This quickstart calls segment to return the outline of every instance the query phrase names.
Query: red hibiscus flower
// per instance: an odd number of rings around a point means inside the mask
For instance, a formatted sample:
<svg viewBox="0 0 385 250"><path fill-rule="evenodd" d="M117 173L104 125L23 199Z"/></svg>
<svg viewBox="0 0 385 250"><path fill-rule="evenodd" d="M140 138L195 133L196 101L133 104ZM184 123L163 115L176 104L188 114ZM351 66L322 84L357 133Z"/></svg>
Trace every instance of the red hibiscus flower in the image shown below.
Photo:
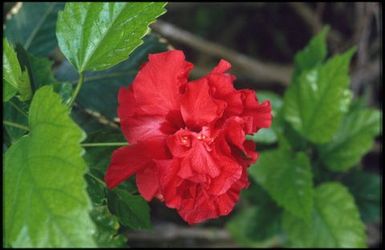
<svg viewBox="0 0 385 250"><path fill-rule="evenodd" d="M246 134L252 134L271 125L271 107L269 101L259 103L253 90L236 90L233 86L234 76L227 73L231 66L227 61L223 60L207 75L197 80L188 81L188 75L193 65L186 61L182 51L175 50L151 55L148 62L143 65L130 87L120 89L118 99L119 103L118 112L123 133L130 145L118 149L113 152L112 159L106 173L105 180L109 188L113 188L134 174L140 194L148 201L155 197L164 202L168 207L177 209L182 218L190 224L198 223L213 218L229 214L232 210L239 197L240 191L248 186L247 168L258 158L254 143L245 139Z"/></svg>

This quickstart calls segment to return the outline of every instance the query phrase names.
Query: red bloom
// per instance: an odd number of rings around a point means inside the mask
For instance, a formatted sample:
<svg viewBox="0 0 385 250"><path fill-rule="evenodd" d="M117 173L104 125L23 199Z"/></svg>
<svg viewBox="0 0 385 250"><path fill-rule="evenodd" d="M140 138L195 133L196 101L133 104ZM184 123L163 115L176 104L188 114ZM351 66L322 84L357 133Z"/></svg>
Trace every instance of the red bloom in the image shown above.
<svg viewBox="0 0 385 250"><path fill-rule="evenodd" d="M131 145L120 148L114 151L110 165L105 176L105 180L109 188L113 188L126 179L135 174L139 192L149 202L154 196L164 202L168 207L177 209L182 218L190 224L196 223L230 213L238 199L240 191L248 186L247 168L258 156L253 142L245 140L245 135L255 133L261 128L269 127L271 123L271 107L269 101L259 103L253 90L236 90L233 86L234 76L227 73L231 66L227 61L223 60L207 75L200 79L189 82L188 75L193 65L185 60L183 52L175 50L148 56L149 60L141 69L132 84L127 88L120 88L118 99L119 103L118 112L123 133Z"/></svg>

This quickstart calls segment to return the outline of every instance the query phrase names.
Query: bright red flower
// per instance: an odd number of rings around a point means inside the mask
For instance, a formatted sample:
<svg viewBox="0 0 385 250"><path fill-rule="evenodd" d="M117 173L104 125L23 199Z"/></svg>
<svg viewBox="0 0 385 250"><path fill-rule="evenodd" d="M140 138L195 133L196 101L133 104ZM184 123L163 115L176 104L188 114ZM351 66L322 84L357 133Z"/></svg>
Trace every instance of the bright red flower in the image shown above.
<svg viewBox="0 0 385 250"><path fill-rule="evenodd" d="M194 81L188 81L188 75L193 65L186 61L182 51L175 50L151 55L149 60L140 70L132 84L127 88L120 88L118 100L119 104L118 111L123 132L130 145L115 150L105 176L105 180L109 188L113 188L136 173L136 182L140 193L148 201L155 197L164 202L168 207L177 209L182 218L190 224L198 223L216 217L229 214L238 200L240 191L248 186L247 168L258 158L254 143L245 139L246 134L252 134L271 125L271 107L269 101L259 103L253 90L236 90L233 86L234 76L226 73L232 65L223 59L208 75Z"/></svg>

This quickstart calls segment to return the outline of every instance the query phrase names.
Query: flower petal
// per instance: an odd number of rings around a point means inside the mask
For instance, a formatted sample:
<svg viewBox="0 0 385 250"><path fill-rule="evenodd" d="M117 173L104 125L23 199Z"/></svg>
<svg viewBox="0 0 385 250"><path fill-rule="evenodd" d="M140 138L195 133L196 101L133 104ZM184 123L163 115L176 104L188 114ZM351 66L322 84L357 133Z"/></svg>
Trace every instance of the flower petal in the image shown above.
<svg viewBox="0 0 385 250"><path fill-rule="evenodd" d="M179 109L180 95L180 87L187 83L187 77L193 65L185 60L183 52L178 50L174 50L150 55L148 63L139 71L133 83L133 90L136 102L143 113L153 115L167 115L170 111Z"/></svg>
<svg viewBox="0 0 385 250"><path fill-rule="evenodd" d="M215 120L220 118L226 106L225 102L219 100L215 100L211 95L210 97L208 82L207 84L207 79L203 78L189 83L186 87L185 92L181 101L181 113L184 120L187 125L191 128L195 129L199 129L204 126Z"/></svg>

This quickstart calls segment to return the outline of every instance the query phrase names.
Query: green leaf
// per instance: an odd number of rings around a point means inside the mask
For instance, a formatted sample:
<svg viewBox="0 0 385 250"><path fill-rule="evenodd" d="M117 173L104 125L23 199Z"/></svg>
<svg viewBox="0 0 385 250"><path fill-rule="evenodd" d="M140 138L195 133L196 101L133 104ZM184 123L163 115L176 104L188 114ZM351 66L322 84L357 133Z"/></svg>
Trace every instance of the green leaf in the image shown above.
<svg viewBox="0 0 385 250"><path fill-rule="evenodd" d="M272 243L277 243L281 241L280 230L280 217L276 209L270 209L267 207L257 207L253 206L248 208L243 211L239 211L226 225L226 228L237 243L244 247L268 247L272 245Z"/></svg>
<svg viewBox="0 0 385 250"><path fill-rule="evenodd" d="M354 52L354 48L343 54L335 56L322 65L310 70L303 71L291 84L285 94L283 111L285 118L293 127L297 131L310 141L318 144L325 143L331 140L333 135L339 127L343 113L346 111L346 106L351 96L347 92L349 81L349 77L348 73L350 60Z"/></svg>
<svg viewBox="0 0 385 250"><path fill-rule="evenodd" d="M108 206L110 211L118 217L120 223L132 229L146 229L151 227L150 218L150 210L147 202L139 195L133 195L125 190L118 188L108 192Z"/></svg>
<svg viewBox="0 0 385 250"><path fill-rule="evenodd" d="M300 71L309 70L321 64L325 60L327 53L327 49L326 38L330 28L327 26L322 29L322 31L312 38L308 45L301 51L296 54L294 59L295 67L298 74Z"/></svg>
<svg viewBox="0 0 385 250"><path fill-rule="evenodd" d="M58 82L55 78L53 74L52 67L53 62L45 58L35 56L25 50L20 44L16 45L16 50L20 64L23 68L28 70L30 80L31 80L32 89L35 91L42 86L47 85L54 84L58 84Z"/></svg>
<svg viewBox="0 0 385 250"><path fill-rule="evenodd" d="M283 227L287 233L290 241L293 247L306 247L343 248L366 247L366 238L364 225L360 219L358 210L350 193L344 186L338 183L326 183L316 188L315 194L315 203L311 223L308 224L286 212L283 217Z"/></svg>
<svg viewBox="0 0 385 250"><path fill-rule="evenodd" d="M309 160L305 153L301 152L296 154L290 151L280 149L276 150L266 151L260 154L260 157L256 163L249 171L250 175L265 189L266 189L275 201L281 206L295 215L305 220L310 219L311 212L313 205L313 188L311 168Z"/></svg>
<svg viewBox="0 0 385 250"><path fill-rule="evenodd" d="M358 207L360 211L361 217L363 221L368 223L379 222L381 218L381 199L382 181L380 175L366 172L360 170L347 174L341 181L348 187L350 191L353 195L356 201Z"/></svg>
<svg viewBox="0 0 385 250"><path fill-rule="evenodd" d="M23 101L29 100L31 98L32 92L28 75L28 71L22 71L16 54L14 50L7 40L3 39L4 50L3 57L3 86L4 92L3 97L3 101L8 101L16 92L20 92L20 99Z"/></svg>
<svg viewBox="0 0 385 250"><path fill-rule="evenodd" d="M90 202L86 192L86 184L83 176L86 171L86 166L82 158L83 150L80 145L80 141L84 139L85 134L70 118L68 108L62 104L59 96L54 93L51 86L46 86L39 89L35 94L30 107L29 118L30 133L20 139L8 149L5 155L4 179L5 219L5 240L13 247L91 247L95 245L91 235L94 231L94 226L88 213L90 209Z"/></svg>
<svg viewBox="0 0 385 250"><path fill-rule="evenodd" d="M90 71L95 71L107 69L127 59L134 49L138 47L142 42L142 37L149 32L148 25L165 12L165 3L161 2L151 2L147 3L139 2L133 2L125 3L121 2L113 3L103 3L99 2L87 3L66 3L64 11L60 12L58 17L56 33L60 49L70 62L79 72Z"/></svg>
<svg viewBox="0 0 385 250"><path fill-rule="evenodd" d="M372 149L374 142L374 137L379 134L381 126L381 114L378 110L366 108L356 109L351 110L344 118L338 130L330 143L318 146L320 157L321 159L330 170L342 172L347 170L356 165L367 152Z"/></svg>
<svg viewBox="0 0 385 250"><path fill-rule="evenodd" d="M13 15L11 19L6 22L5 33L6 37L14 44L19 43L28 51L35 55L46 56L57 46L57 41L55 37L55 28L57 17L57 12L64 8L64 4L56 2L45 2L33 3L23 2L21 8L17 14Z"/></svg>
<svg viewBox="0 0 385 250"><path fill-rule="evenodd" d="M277 126L279 126L277 119L276 119L280 111L283 104L282 98L276 94L272 92L268 91L258 91L257 94L258 100L259 102L263 102L265 100L269 100L272 106L272 114L273 118L271 127L269 128L263 128L258 131L258 132L251 136L248 136L248 139L250 139L258 143L264 143L269 144L273 143L277 141L277 135L275 130Z"/></svg>
<svg viewBox="0 0 385 250"><path fill-rule="evenodd" d="M94 208L91 213L91 216L97 227L96 234L95 232L94 238L99 248L100 247L125 247L126 238L122 235L118 234L119 224L117 218L111 214L108 210L106 206L99 206L101 207Z"/></svg>
<svg viewBox="0 0 385 250"><path fill-rule="evenodd" d="M3 119L7 121L9 121L28 127L28 104L24 102L21 102L18 98L14 97L4 104L3 115ZM15 143L18 139L26 133L26 131L22 129L10 126L4 125L5 130L4 129L3 133L6 132L8 135L11 143Z"/></svg>
<svg viewBox="0 0 385 250"><path fill-rule="evenodd" d="M96 72L87 72L85 75L85 81L81 89L78 97L76 103L82 107L100 113L111 120L117 117L117 108L118 104L117 99L119 88L128 86L132 81L137 73L141 65L147 60L148 54L161 52L167 49L165 44L159 42L159 38L153 35L148 35L143 39L144 43L131 54L129 59L107 70ZM78 74L70 64L65 60L59 68L55 76L60 80L65 81L70 81L74 83L78 82Z"/></svg>
<svg viewBox="0 0 385 250"><path fill-rule="evenodd" d="M116 147L86 147L86 153L84 158L89 166L89 173L86 178L88 185L87 190L94 204L98 205L103 204L107 198L106 196L107 190L105 186L104 180L104 176L111 159L112 152L118 148ZM125 140L122 134L119 130L112 130L109 128L103 128L102 130L98 130L91 133L89 133L86 143L99 142L124 142Z"/></svg>

